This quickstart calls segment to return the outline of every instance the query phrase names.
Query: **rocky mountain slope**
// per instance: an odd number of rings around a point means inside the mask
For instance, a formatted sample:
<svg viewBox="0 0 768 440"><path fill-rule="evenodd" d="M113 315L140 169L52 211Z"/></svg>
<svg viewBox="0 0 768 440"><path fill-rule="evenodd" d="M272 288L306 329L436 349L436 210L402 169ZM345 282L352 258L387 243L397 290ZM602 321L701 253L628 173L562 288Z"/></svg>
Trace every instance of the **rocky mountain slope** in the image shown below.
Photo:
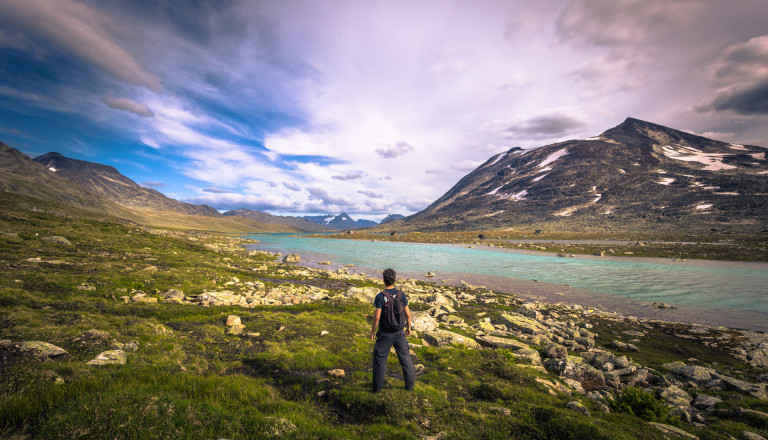
<svg viewBox="0 0 768 440"><path fill-rule="evenodd" d="M132 210L163 211L172 211L187 214L221 217L224 216L210 206L189 204L172 199L155 190L141 186L125 176L113 167L96 163L69 158L54 152L34 158L34 161L43 165L49 170L93 192L111 200Z"/></svg>
<svg viewBox="0 0 768 440"><path fill-rule="evenodd" d="M301 217L287 216L278 216L259 211L247 209L238 209L225 212L224 216L239 216L260 222L283 225L295 228L298 230L308 232L325 232L334 230L334 228L328 227L306 219Z"/></svg>
<svg viewBox="0 0 768 440"><path fill-rule="evenodd" d="M396 224L389 224L403 229L448 230L498 229L524 227L581 230L605 230L708 231L713 228L727 231L760 232L768 227L768 149L756 146L729 144L632 118L628 118L621 124L593 138L567 141L529 150L515 148L494 156L461 180L445 194L424 210Z"/></svg>
<svg viewBox="0 0 768 440"><path fill-rule="evenodd" d="M374 226L378 223L371 221L362 219L354 220L346 213L342 213L335 216L331 215L317 216L305 216L304 218L320 225L335 229L354 229Z"/></svg>
<svg viewBox="0 0 768 440"><path fill-rule="evenodd" d="M127 211L98 194L72 182L60 175L53 173L44 166L32 160L21 152L5 144L0 141L0 191L21 194L41 199L49 200L92 211L105 213L112 212L116 215L127 215Z"/></svg>
<svg viewBox="0 0 768 440"><path fill-rule="evenodd" d="M57 206L73 207L153 226L243 233L254 232L296 232L294 227L260 222L240 217L225 217L211 207L188 204L171 199L153 190L142 187L118 172L115 168L99 164L67 158L56 153L49 153L34 160L10 146L0 143L0 192L28 196L48 202L54 202Z"/></svg>
<svg viewBox="0 0 768 440"><path fill-rule="evenodd" d="M383 218L379 224L383 224L391 221L404 219L406 217L400 214L389 214L384 219Z"/></svg>

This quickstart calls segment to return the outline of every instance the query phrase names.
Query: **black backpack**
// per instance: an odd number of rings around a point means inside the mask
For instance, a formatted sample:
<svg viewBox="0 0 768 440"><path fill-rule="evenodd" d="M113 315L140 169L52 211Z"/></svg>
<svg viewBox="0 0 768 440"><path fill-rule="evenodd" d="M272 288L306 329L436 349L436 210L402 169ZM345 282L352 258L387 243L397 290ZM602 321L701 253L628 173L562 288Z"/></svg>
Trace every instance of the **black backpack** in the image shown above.
<svg viewBox="0 0 768 440"><path fill-rule="evenodd" d="M380 323L380 330L387 332L397 332L403 329L406 323L406 319L402 302L402 297L403 293L398 289L393 297L387 290L382 291L382 292L387 300L382 311Z"/></svg>

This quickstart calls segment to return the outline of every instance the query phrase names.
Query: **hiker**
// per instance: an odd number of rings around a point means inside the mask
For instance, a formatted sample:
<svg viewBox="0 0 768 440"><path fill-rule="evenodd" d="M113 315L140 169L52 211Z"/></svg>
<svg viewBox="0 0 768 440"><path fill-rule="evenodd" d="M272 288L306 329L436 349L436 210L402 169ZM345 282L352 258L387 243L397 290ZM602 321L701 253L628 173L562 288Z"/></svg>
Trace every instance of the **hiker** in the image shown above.
<svg viewBox="0 0 768 440"><path fill-rule="evenodd" d="M394 287L396 279L396 273L393 269L389 268L383 271L384 290L376 295L374 302L375 309L370 338L376 341L373 352L373 392L379 392L384 385L388 357L390 349L394 345L403 373L406 389L410 391L415 387L415 372L409 352L409 346L406 338L411 334L411 313L408 307L408 299L402 291Z"/></svg>

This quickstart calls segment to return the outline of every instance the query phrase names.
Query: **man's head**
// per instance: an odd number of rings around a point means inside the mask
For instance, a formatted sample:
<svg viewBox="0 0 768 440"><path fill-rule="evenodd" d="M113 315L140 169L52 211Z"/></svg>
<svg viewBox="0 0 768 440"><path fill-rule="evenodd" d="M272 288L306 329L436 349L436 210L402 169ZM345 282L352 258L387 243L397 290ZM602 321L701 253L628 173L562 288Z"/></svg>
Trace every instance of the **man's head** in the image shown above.
<svg viewBox="0 0 768 440"><path fill-rule="evenodd" d="M389 268L384 270L383 275L383 280L386 286L394 285L394 284L396 280L396 273L393 269Z"/></svg>

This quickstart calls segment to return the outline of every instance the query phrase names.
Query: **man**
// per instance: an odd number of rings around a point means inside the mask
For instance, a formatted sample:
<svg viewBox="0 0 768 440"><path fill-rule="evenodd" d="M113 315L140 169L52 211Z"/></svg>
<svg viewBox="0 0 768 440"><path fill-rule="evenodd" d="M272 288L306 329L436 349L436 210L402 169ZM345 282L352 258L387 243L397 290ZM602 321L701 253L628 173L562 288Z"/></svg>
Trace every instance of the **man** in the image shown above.
<svg viewBox="0 0 768 440"><path fill-rule="evenodd" d="M410 357L407 339L411 332L411 313L408 307L408 300L404 293L395 288L396 272L390 268L383 271L383 279L385 286L385 290L377 294L374 301L375 309L370 338L376 341L373 353L373 392L379 392L384 386L388 355L391 347L394 345L403 373L406 389L410 391L415 387L415 371ZM385 320L390 308L397 310L396 304L398 300L402 306L402 313L405 319L405 328L394 331L386 331L380 328L376 331L384 312ZM401 324L403 316L399 316Z"/></svg>

